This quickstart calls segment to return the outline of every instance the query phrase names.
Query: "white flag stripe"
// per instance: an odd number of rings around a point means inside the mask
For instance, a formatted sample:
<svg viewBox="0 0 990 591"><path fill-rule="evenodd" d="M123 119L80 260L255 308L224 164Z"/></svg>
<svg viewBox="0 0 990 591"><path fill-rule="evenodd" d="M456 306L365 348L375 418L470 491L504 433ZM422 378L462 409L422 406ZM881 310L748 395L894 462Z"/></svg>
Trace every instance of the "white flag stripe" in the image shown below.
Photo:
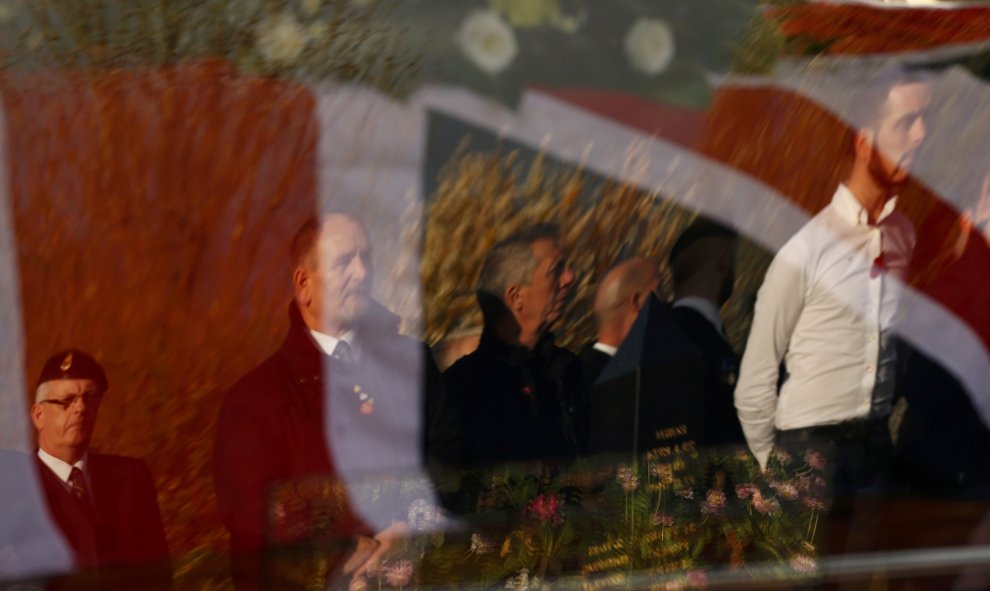
<svg viewBox="0 0 990 591"><path fill-rule="evenodd" d="M981 6L975 3L944 0L816 0L821 4L852 5L861 5L879 9L898 10L913 8L948 10L953 10L963 8L970 8Z"/></svg>
<svg viewBox="0 0 990 591"><path fill-rule="evenodd" d="M358 216L368 229L375 269L392 269L399 260L417 271L399 276L378 277L373 286L375 297L403 318L415 317L422 308L420 275L417 270L421 268L420 235L400 231L407 211L419 203L425 147L425 112L391 99L366 87L325 84L311 87L316 103L319 132L317 163L317 211L323 213L342 209ZM419 496L429 505L438 505L424 468L418 438L404 435L421 433L424 426L422 387L409 389L420 395L395 398L392 403L406 403L403 409L390 408L391 414L402 418L402 425L391 433L394 441L377 440L387 450L368 449L349 427L332 420L334 404L339 404L339 399L326 390L324 424L326 429L328 449L339 476L348 490L350 506L375 531L385 530L397 516L406 516L409 507L400 505L401 498L396 496L393 503L368 495L368 485L381 479L381 463L390 452L402 470L403 487L420 489ZM390 359L380 359L365 351L367 363L379 364L377 372L384 374L391 372ZM403 376L408 384L423 384L425 375ZM404 326L409 334L422 334L420 326Z"/></svg>
<svg viewBox="0 0 990 591"><path fill-rule="evenodd" d="M0 476L0 581L21 579L69 571L72 567L72 559L68 547L48 512L35 461L30 453L33 449L29 414L25 398L23 318L21 305L19 271L11 211L10 182L8 171L6 113L0 106L0 313L3 329L0 333Z"/></svg>

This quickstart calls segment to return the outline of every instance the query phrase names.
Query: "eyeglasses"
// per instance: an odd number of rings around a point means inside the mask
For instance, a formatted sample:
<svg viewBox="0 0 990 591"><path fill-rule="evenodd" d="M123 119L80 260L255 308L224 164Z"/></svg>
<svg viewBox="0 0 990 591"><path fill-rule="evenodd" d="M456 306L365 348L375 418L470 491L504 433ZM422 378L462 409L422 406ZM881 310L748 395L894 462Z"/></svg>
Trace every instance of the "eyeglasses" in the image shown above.
<svg viewBox="0 0 990 591"><path fill-rule="evenodd" d="M100 393L85 393L80 395L73 395L58 399L46 399L39 402L42 403L53 404L60 407L64 410L71 408L77 400L81 400L88 406L93 405L99 402L102 396Z"/></svg>

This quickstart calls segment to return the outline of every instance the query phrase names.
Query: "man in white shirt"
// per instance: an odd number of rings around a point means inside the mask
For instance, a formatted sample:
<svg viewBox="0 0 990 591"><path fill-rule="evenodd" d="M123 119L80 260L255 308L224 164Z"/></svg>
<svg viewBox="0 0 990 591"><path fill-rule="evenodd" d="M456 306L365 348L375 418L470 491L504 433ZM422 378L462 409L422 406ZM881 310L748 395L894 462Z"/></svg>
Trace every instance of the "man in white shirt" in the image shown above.
<svg viewBox="0 0 990 591"><path fill-rule="evenodd" d="M650 294L659 291L660 277L657 263L645 257L633 257L619 263L607 272L599 285L594 302L594 311L597 329L597 340L583 350L579 356L585 378L586 386L589 392L605 366L618 350L619 345L623 342Z"/></svg>
<svg viewBox="0 0 990 591"><path fill-rule="evenodd" d="M764 469L775 443L795 451L820 443L832 450L835 493L851 494L876 484L890 462L891 446L886 422L892 406L893 351L889 339L903 280L916 239L910 221L895 209L897 187L908 178L908 170L926 134L924 116L932 98L928 84L917 78L888 75L864 87L856 97L853 118L852 166L845 182L838 187L831 202L782 247L768 270L757 299L755 313L735 394L735 405L749 448ZM787 373L779 375L782 361Z"/></svg>

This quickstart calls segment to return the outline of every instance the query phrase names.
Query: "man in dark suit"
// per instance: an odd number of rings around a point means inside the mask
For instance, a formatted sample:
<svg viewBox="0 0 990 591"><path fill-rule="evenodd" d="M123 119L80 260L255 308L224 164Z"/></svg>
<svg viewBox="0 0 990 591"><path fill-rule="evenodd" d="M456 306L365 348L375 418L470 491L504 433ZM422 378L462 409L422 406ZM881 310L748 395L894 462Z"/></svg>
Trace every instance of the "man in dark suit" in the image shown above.
<svg viewBox="0 0 990 591"><path fill-rule="evenodd" d="M260 551L282 543L315 541L305 538L318 532L305 531L301 540L276 539L271 525L273 490L296 490L296 484L319 480L341 490L341 501L321 535L345 546L352 539L359 549L344 568L357 576L390 551L409 529L404 522L408 508L351 493L351 487L401 471L415 470L421 462L423 386L439 376L424 345L399 334L399 318L371 298L371 246L364 226L350 214L332 213L305 222L292 242L294 299L289 308L289 331L279 351L237 381L225 396L219 418L214 457L215 483L221 517L230 534L232 564L237 588L255 588L262 577Z"/></svg>
<svg viewBox="0 0 990 591"><path fill-rule="evenodd" d="M580 366L573 354L555 345L549 327L560 317L574 277L560 246L556 226L540 225L524 229L495 245L484 260L477 286L478 299L484 318L484 327L478 348L458 361L443 374L441 386L430 406L428 452L438 465L459 468L497 465L507 463L574 458L583 447L586 428L583 415L585 400Z"/></svg>
<svg viewBox="0 0 990 591"><path fill-rule="evenodd" d="M155 485L147 466L141 460L92 452L89 447L100 404L108 385L104 370L92 357L78 350L68 350L56 354L46 362L39 378L31 417L38 436L37 465L51 514L73 551L77 567L97 576L102 586L123 587L135 585L145 588L167 587L171 581L171 570Z"/></svg>
<svg viewBox="0 0 990 591"><path fill-rule="evenodd" d="M669 262L673 277L675 294L673 313L679 325L703 355L705 367L704 433L701 444L712 448L746 443L733 404L733 393L739 370L739 357L726 338L719 310L732 294L735 276L735 261L739 238L733 230L707 219L701 217L684 231L671 249Z"/></svg>
<svg viewBox="0 0 990 591"><path fill-rule="evenodd" d="M657 294L660 283L658 264L644 257L633 257L617 264L605 274L596 292L594 309L597 331L597 340L586 346L579 355L584 375L586 389L590 392L605 366L614 357L651 293Z"/></svg>

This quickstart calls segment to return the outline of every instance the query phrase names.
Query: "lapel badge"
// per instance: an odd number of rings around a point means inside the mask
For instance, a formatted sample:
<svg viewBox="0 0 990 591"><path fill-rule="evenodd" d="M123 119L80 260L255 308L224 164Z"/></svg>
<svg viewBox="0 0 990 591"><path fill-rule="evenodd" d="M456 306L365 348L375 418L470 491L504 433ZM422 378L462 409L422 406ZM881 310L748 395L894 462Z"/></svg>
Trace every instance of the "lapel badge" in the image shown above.
<svg viewBox="0 0 990 591"><path fill-rule="evenodd" d="M374 399L366 392L363 389L360 385L354 385L354 393L357 395L360 402L359 411L362 415L370 415L374 412L375 406Z"/></svg>

